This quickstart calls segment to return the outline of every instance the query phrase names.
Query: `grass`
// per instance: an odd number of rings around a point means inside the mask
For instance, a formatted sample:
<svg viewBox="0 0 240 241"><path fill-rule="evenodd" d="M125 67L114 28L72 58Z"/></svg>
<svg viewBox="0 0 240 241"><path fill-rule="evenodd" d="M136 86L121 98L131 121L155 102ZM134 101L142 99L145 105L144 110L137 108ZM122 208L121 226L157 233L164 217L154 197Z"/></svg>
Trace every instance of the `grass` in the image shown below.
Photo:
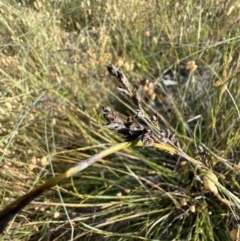
<svg viewBox="0 0 240 241"><path fill-rule="evenodd" d="M172 4L167 1L151 1L147 3L141 0L127 1L67 1L3 1L0 5L0 72L1 79L0 114L1 190L0 194L1 208L45 181L83 160L123 140L118 134L107 129L101 111L101 106L106 104L122 116L132 114L131 103L116 94L117 82L107 74L105 66L111 63L122 69L131 82L141 94L145 111L151 115L157 110L161 125L176 133L182 149L191 157L197 158L196 149L200 143L208 150L208 165L217 177L220 198L205 189L200 180L205 175L196 165L153 148L130 147L105 158L73 177L64 181L35 200L15 217L0 240L174 240L230 240L230 231L237 229L239 211L235 197L239 197L240 89L239 78L239 1L220 1L196 2L188 0ZM165 86L161 80L163 72L170 74L178 84L174 86ZM183 67L195 60L198 69L189 72ZM190 122L188 120L198 115L202 116ZM185 78L179 77L185 73Z"/></svg>

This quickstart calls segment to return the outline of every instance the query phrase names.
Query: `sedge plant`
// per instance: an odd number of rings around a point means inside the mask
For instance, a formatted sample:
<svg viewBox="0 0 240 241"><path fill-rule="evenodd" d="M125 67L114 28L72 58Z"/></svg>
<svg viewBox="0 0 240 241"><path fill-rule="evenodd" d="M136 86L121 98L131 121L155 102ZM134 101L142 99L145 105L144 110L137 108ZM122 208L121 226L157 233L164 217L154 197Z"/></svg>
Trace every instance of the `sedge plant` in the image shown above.
<svg viewBox="0 0 240 241"><path fill-rule="evenodd" d="M201 158L192 157L185 153L174 133L172 133L168 128L160 128L158 122L159 122L157 112L150 116L145 112L139 94L131 85L123 72L113 65L108 65L107 69L110 74L121 83L121 87L118 87L118 91L125 97L131 99L135 109L135 116L127 116L126 120L122 120L109 106L104 105L102 108L103 115L107 122L106 128L113 130L120 134L124 137L125 141L114 145L98 153L87 159L80 162L67 170L63 173L46 181L45 183L35 188L28 193L20 197L3 208L0 212L0 233L4 232L10 220L32 201L43 193L63 180L66 179L87 168L97 161L113 153L115 153L125 148L132 147L155 148L169 153L182 158L186 160L201 173L202 179L202 183L206 191L211 193L218 198L218 200L229 207L229 211L233 211L233 206L240 208L240 199L220 184L217 176L211 169L207 161L208 155L206 155L207 151L201 146L199 146L198 155Z"/></svg>

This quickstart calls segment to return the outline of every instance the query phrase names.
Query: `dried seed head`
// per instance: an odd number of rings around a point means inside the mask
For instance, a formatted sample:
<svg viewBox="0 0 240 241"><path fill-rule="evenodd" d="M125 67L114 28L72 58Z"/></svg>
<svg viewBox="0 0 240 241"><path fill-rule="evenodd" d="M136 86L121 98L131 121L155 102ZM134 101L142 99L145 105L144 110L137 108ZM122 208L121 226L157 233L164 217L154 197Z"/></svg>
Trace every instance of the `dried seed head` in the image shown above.
<svg viewBox="0 0 240 241"><path fill-rule="evenodd" d="M156 113L154 114L153 114L150 120L154 127L159 130L160 129L159 126L159 118L157 113Z"/></svg>
<svg viewBox="0 0 240 241"><path fill-rule="evenodd" d="M107 123L106 127L111 130L120 131L122 129L123 129L124 126L123 123L119 122L120 123L116 122L112 122L108 124Z"/></svg>
<svg viewBox="0 0 240 241"><path fill-rule="evenodd" d="M198 153L203 153L204 152L204 148L200 145L198 145L197 148L198 149Z"/></svg>
<svg viewBox="0 0 240 241"><path fill-rule="evenodd" d="M230 236L232 241L240 241L240 230L238 229L233 229L232 231L231 229Z"/></svg>
<svg viewBox="0 0 240 241"><path fill-rule="evenodd" d="M132 90L131 86L123 72L113 65L109 64L111 65L106 66L109 73L120 81L123 86L124 87L118 88L119 91L133 100L138 107L136 111L135 117L137 122L133 121L132 117L128 117L126 122L122 121L108 106L103 106L103 112L104 118L108 121L107 128L114 130L123 135L127 141L142 140L144 146L152 146L153 142L164 143L168 143L172 145L176 146L180 148L180 144L175 136L175 133L172 134L168 129L159 130L158 121L158 116L156 112L150 119L145 112L141 105L141 99L136 90L134 90L132 95ZM147 83L149 91L153 94L154 88L154 84L148 81Z"/></svg>
<svg viewBox="0 0 240 241"><path fill-rule="evenodd" d="M143 144L143 148L149 146L153 146L153 139L149 138L144 136L142 140Z"/></svg>
<svg viewBox="0 0 240 241"><path fill-rule="evenodd" d="M125 90L124 93L131 97L132 95L131 86L128 80L121 70L120 70L116 67L113 65L111 64L107 66L107 69L110 74L115 77L121 82L124 87Z"/></svg>
<svg viewBox="0 0 240 241"><path fill-rule="evenodd" d="M122 192L119 192L115 195L119 198L123 197L122 196Z"/></svg>
<svg viewBox="0 0 240 241"><path fill-rule="evenodd" d="M107 106L103 106L103 115L105 119L109 122L113 122L116 118L116 116L112 110L111 109L111 108Z"/></svg>
<svg viewBox="0 0 240 241"><path fill-rule="evenodd" d="M149 146L153 146L153 142L152 131L151 129L145 129L144 128L142 137L141 139L143 143L143 147Z"/></svg>
<svg viewBox="0 0 240 241"><path fill-rule="evenodd" d="M44 157L40 159L40 162L41 166L44 166L48 164L48 162L47 157Z"/></svg>
<svg viewBox="0 0 240 241"><path fill-rule="evenodd" d="M157 125L158 121L158 117L159 118L156 112L151 118L151 122L155 124L156 123Z"/></svg>
<svg viewBox="0 0 240 241"><path fill-rule="evenodd" d="M207 165L211 170L210 164L208 162L209 153L208 152L203 146L199 145L197 147L197 154L200 158L201 161L205 163L205 165Z"/></svg>
<svg viewBox="0 0 240 241"><path fill-rule="evenodd" d="M30 161L32 162L30 163L36 166L37 160L36 156L33 156Z"/></svg>
<svg viewBox="0 0 240 241"><path fill-rule="evenodd" d="M213 182L206 176L204 176L203 179L203 184L206 191L210 191L212 193L216 196L218 193L218 189L214 183L215 182ZM215 174L211 173L211 177L216 181L218 180Z"/></svg>
<svg viewBox="0 0 240 241"><path fill-rule="evenodd" d="M170 133L169 140L172 142L174 142L176 133L175 132L171 134Z"/></svg>
<svg viewBox="0 0 240 241"><path fill-rule="evenodd" d="M129 126L133 124L134 122L132 116L128 116L127 121L127 125L129 125Z"/></svg>
<svg viewBox="0 0 240 241"><path fill-rule="evenodd" d="M163 138L167 136L167 133L165 129L161 129L159 132L160 136Z"/></svg>
<svg viewBox="0 0 240 241"><path fill-rule="evenodd" d="M203 146L199 145L197 147L198 152L196 153L203 157L206 157L208 155L208 151L206 149L205 150Z"/></svg>
<svg viewBox="0 0 240 241"><path fill-rule="evenodd" d="M152 133L153 133L151 129L149 128L145 128L143 131L143 135L151 137Z"/></svg>
<svg viewBox="0 0 240 241"><path fill-rule="evenodd" d="M178 140L176 139L175 138L174 145L177 146L180 150L181 148L181 146Z"/></svg>
<svg viewBox="0 0 240 241"><path fill-rule="evenodd" d="M128 194L132 191L130 189L126 188L125 187L124 191L127 195Z"/></svg>
<svg viewBox="0 0 240 241"><path fill-rule="evenodd" d="M54 213L54 217L55 219L59 217L60 217L60 213L57 211L55 212Z"/></svg>
<svg viewBox="0 0 240 241"><path fill-rule="evenodd" d="M195 213L196 209L195 205L191 204L193 205L189 205L189 210L193 213Z"/></svg>
<svg viewBox="0 0 240 241"><path fill-rule="evenodd" d="M118 70L114 65L110 64L111 65L106 66L109 73L113 76L117 78L118 78Z"/></svg>
<svg viewBox="0 0 240 241"><path fill-rule="evenodd" d="M123 121L115 115L115 114L111 109L111 108L107 106L103 106L103 114L104 118L109 122L106 125L106 127L112 130L120 131L122 129L126 128L126 127Z"/></svg>
<svg viewBox="0 0 240 241"><path fill-rule="evenodd" d="M165 129L161 129L159 132L159 136L160 142L164 143L168 143L169 141L170 132L166 127Z"/></svg>
<svg viewBox="0 0 240 241"><path fill-rule="evenodd" d="M185 198L183 198L182 200L181 198L180 204L181 202L181 206L186 206L187 204L187 202Z"/></svg>
<svg viewBox="0 0 240 241"><path fill-rule="evenodd" d="M111 108L107 106L102 106L104 114L106 111L106 113L111 112L112 112Z"/></svg>
<svg viewBox="0 0 240 241"><path fill-rule="evenodd" d="M137 112L135 116L136 117L143 120L145 119L145 114L143 110L142 109L138 109L136 110Z"/></svg>
<svg viewBox="0 0 240 241"><path fill-rule="evenodd" d="M196 71L197 67L196 63L194 62L196 61L188 61L186 65L186 69L191 71L192 72Z"/></svg>

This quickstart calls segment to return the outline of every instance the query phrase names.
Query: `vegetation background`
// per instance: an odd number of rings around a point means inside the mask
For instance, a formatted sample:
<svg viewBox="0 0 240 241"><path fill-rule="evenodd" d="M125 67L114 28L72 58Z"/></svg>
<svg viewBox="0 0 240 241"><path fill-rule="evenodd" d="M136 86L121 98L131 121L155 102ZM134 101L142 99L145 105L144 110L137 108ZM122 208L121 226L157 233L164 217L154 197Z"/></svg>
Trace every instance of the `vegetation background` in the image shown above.
<svg viewBox="0 0 240 241"><path fill-rule="evenodd" d="M1 189L0 193L1 207L30 190L34 187L78 162L122 140L120 136L104 127L105 122L102 117L101 106L106 104L123 115L133 114L128 103L116 93L116 83L107 72L105 66L111 63L122 69L133 85L137 88L145 103L145 110L150 113L158 112L162 126L176 132L183 150L195 158L198 143L203 143L210 152L209 165L225 188L239 197L240 140L239 109L240 103L239 60L240 44L240 2L220 0L199 1L185 0L173 1L161 0L120 0L31 0L27 1L1 0L0 5L0 148L1 158L0 181ZM198 170L183 160L150 148L130 148L98 162L91 167L47 192L22 211L10 224L1 240L167 240L217 240L230 240L230 230L236 229L238 210L236 206L223 204L216 196L204 190Z"/></svg>

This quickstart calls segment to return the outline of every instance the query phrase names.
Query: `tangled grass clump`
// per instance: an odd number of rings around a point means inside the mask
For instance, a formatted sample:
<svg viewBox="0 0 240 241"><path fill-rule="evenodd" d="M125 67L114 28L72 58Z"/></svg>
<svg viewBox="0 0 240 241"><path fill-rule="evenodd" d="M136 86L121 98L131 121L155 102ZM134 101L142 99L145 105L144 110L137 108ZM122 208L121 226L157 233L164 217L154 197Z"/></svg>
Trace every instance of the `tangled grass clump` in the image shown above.
<svg viewBox="0 0 240 241"><path fill-rule="evenodd" d="M240 118L239 51L240 33L239 2L234 0L184 1L173 3L166 0L160 1L112 1L89 0L75 1L37 1L1 0L0 7L0 154L1 214L4 220L0 224L2 229L7 226L0 239L5 240L130 240L212 240L237 240L239 235L239 160ZM72 176L75 172L87 167L81 174ZM115 63L107 66L108 73L102 68L109 63ZM43 192L61 180L61 183ZM114 82L119 85L117 94ZM103 126L103 116L108 124ZM18 215L13 215L26 205Z"/></svg>
<svg viewBox="0 0 240 241"><path fill-rule="evenodd" d="M126 141L115 145L83 161L82 161L70 168L65 172L57 176L52 178L6 206L0 213L0 232L3 232L10 220L20 211L32 201L44 192L57 184L61 181L72 176L77 173L85 169L100 159L110 154L115 153L126 147L133 146L154 147L162 151L166 151L172 155L177 156L188 161L188 168L194 169L192 178L202 183L206 192L210 192L212 196L207 198L205 195L198 195L201 189L190 194L189 198L183 198L177 202L178 192L169 193L163 190L170 199L175 203L176 207L182 209L188 205L189 209L183 212L196 213L196 207L200 210L205 207L205 199L212 200L218 198L217 202L224 204L226 209L229 209L233 216L237 214L232 210L235 208L240 209L240 199L236 197L233 193L220 184L217 175L213 171L208 162L209 154L203 147L199 145L198 149L198 160L189 156L181 149L179 141L169 129L165 128L159 128L158 118L158 114L154 113L150 119L142 107L141 99L137 92L130 84L124 73L113 65L109 65L107 68L110 74L116 78L121 83L123 87L117 87L121 94L133 100L133 102L137 107L134 119L130 116L124 121L116 115L112 109L107 106L103 106L103 116L107 121L106 128L113 130L122 135ZM165 238L165 231L160 234L160 236ZM148 232L154 228L155 224L152 224ZM228 170L233 170L230 165ZM179 195L184 197L184 194ZM181 216L186 214L182 213Z"/></svg>

